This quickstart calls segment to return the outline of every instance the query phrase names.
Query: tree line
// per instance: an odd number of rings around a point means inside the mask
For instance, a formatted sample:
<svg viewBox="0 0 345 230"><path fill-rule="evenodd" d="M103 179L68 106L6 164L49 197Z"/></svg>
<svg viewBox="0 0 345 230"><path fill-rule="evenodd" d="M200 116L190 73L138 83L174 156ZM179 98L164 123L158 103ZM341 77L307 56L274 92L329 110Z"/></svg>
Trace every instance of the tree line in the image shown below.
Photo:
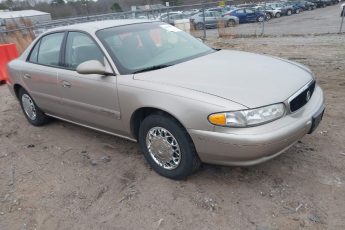
<svg viewBox="0 0 345 230"><path fill-rule="evenodd" d="M81 16L100 14L106 13L128 11L131 9L131 6L145 5L160 4L165 5L165 2L169 2L171 6L178 5L196 3L200 3L202 0L51 0L50 2L35 0L21 0L17 1L11 0L7 0L4 2L0 3L0 10L23 10L32 9L50 13L53 19L66 18L66 17Z"/></svg>

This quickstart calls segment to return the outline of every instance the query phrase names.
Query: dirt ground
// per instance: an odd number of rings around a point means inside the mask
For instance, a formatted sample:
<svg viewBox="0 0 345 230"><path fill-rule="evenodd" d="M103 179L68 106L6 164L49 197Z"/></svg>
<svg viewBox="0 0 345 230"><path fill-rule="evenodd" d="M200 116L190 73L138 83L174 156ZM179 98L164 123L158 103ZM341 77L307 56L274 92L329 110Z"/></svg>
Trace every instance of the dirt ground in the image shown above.
<svg viewBox="0 0 345 230"><path fill-rule="evenodd" d="M6 86L0 86L0 230L25 229L213 229L344 229L345 223L345 78L345 37L341 35L322 36L236 39L229 40L221 39L209 41L214 47L249 51L274 55L307 64L314 72L318 82L325 91L327 109L323 121L315 133L308 135L280 157L263 164L246 168L205 165L195 174L184 181L174 181L161 177L149 168L135 143L56 120L45 127L38 128L30 126L23 116L18 103L10 94Z"/></svg>

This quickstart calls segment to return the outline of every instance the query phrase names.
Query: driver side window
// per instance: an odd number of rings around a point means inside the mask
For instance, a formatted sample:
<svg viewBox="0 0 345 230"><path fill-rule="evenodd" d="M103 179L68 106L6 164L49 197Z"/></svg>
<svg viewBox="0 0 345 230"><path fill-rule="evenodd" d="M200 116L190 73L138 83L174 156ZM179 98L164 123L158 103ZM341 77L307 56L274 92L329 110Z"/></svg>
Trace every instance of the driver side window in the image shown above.
<svg viewBox="0 0 345 230"><path fill-rule="evenodd" d="M86 61L93 60L97 60L104 65L104 56L101 50L91 38L87 35L83 33L79 32L69 32L66 43L65 62L65 66L69 69L75 70L78 65Z"/></svg>

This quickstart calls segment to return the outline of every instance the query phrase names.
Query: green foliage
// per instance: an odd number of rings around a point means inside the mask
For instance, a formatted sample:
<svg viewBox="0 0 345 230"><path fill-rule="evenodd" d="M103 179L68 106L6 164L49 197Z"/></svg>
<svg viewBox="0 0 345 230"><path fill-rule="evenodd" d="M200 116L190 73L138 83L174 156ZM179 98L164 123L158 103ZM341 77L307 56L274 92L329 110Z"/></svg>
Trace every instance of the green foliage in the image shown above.
<svg viewBox="0 0 345 230"><path fill-rule="evenodd" d="M112 6L111 5L111 10L115 12L123 12L123 11L120 5L118 4L120 3L114 2Z"/></svg>
<svg viewBox="0 0 345 230"><path fill-rule="evenodd" d="M12 9L14 6L14 1L12 0L6 0L5 3L5 4L8 9Z"/></svg>
<svg viewBox="0 0 345 230"><path fill-rule="evenodd" d="M7 4L1 3L0 3L0 10L5 10L9 8L5 5Z"/></svg>

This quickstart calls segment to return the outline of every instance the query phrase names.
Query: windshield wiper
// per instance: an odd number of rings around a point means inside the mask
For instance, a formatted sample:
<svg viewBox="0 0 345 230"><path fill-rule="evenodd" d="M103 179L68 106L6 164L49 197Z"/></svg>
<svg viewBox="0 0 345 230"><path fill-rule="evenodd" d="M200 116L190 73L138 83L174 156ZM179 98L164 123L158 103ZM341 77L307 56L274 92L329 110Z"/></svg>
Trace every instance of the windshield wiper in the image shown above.
<svg viewBox="0 0 345 230"><path fill-rule="evenodd" d="M161 69L172 66L172 65L163 64L161 65L157 65L153 66L138 70L132 73L135 74L145 72L155 70Z"/></svg>

